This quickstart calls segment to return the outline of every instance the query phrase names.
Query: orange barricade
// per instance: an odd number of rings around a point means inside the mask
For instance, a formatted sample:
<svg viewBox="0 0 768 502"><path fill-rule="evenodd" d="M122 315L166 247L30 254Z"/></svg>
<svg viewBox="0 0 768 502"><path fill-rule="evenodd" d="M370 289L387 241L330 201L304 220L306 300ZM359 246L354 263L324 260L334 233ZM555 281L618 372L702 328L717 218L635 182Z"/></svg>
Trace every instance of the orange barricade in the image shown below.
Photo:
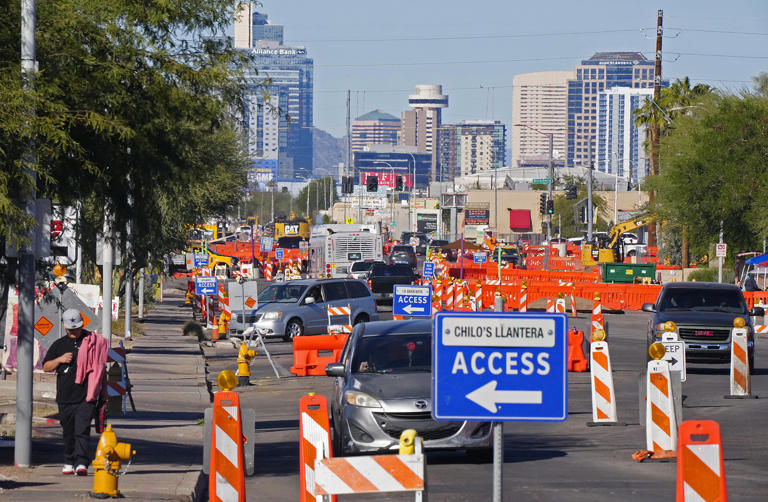
<svg viewBox="0 0 768 502"><path fill-rule="evenodd" d="M222 391L214 395L213 417L209 479L209 498L210 502L223 501L235 501L244 502L246 498L244 479L245 475L244 470L243 441L239 396L236 392Z"/></svg>
<svg viewBox="0 0 768 502"><path fill-rule="evenodd" d="M768 304L768 291L753 291L749 292L745 292L743 293L749 309L751 310L757 303Z"/></svg>
<svg viewBox="0 0 768 502"><path fill-rule="evenodd" d="M581 372L587 371L588 367L588 362L585 357L583 349L584 336L584 332L573 329L570 329L568 335L568 371Z"/></svg>
<svg viewBox="0 0 768 502"><path fill-rule="evenodd" d="M727 502L727 492L720 429L718 422L710 420L684 421L679 427L678 436L678 442L676 502L702 501L709 502Z"/></svg>
<svg viewBox="0 0 768 502"><path fill-rule="evenodd" d="M321 458L332 458L328 407L326 397L311 393L301 398L300 405L300 502L312 502L316 501L314 480L315 460ZM337 501L335 495L332 500Z"/></svg>
<svg viewBox="0 0 768 502"><path fill-rule="evenodd" d="M325 368L327 364L338 362L339 357L349 335L345 334L332 335L302 336L293 338L294 365L289 370L297 376L321 376L325 375ZM327 353L321 356L321 352Z"/></svg>

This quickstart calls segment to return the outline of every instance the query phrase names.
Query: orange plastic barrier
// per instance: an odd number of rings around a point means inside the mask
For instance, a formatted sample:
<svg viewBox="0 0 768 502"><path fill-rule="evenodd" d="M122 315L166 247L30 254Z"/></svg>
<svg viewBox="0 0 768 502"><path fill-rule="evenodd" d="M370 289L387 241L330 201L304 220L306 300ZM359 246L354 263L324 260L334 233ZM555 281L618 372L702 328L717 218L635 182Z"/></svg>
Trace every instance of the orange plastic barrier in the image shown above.
<svg viewBox="0 0 768 502"><path fill-rule="evenodd" d="M587 371L588 367L588 361L586 360L582 345L584 341L584 332L573 329L568 331L568 371L581 372Z"/></svg>
<svg viewBox="0 0 768 502"><path fill-rule="evenodd" d="M716 502L727 502L727 489L723 458L722 443L719 424L711 420L691 420L681 423L678 432L676 502L697 501Z"/></svg>
<svg viewBox="0 0 768 502"><path fill-rule="evenodd" d="M244 479L245 475L242 426L239 397L238 393L229 391L221 391L214 394L213 419L211 441L211 449L209 473L209 496L211 502L225 501L233 501L244 502L246 498Z"/></svg>
<svg viewBox="0 0 768 502"><path fill-rule="evenodd" d="M325 375L325 368L327 364L338 362L340 355L348 336L350 336L345 334L332 335L301 336L293 338L294 364L289 370L297 376L321 376ZM320 354L325 351L325 355Z"/></svg>
<svg viewBox="0 0 768 502"><path fill-rule="evenodd" d="M750 292L745 292L743 293L749 309L752 309L756 303L768 304L768 291L754 291Z"/></svg>
<svg viewBox="0 0 768 502"><path fill-rule="evenodd" d="M300 399L300 502L312 502L316 501L314 479L315 461L320 458L333 458L333 453L331 447L329 419L327 400L324 396L311 393ZM333 496L331 501L336 502L337 497Z"/></svg>

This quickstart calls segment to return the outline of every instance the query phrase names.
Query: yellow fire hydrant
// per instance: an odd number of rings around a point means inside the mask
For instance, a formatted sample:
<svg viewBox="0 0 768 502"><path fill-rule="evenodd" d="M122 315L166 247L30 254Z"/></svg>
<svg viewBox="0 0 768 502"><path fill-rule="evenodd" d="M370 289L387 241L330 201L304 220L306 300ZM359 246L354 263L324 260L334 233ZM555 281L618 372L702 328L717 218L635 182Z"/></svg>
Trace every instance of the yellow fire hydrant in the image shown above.
<svg viewBox="0 0 768 502"><path fill-rule="evenodd" d="M256 353L254 350L248 348L248 342L244 340L240 345L240 347L237 358L238 370L237 369L238 382L238 386L245 386L250 385L250 361L255 357Z"/></svg>
<svg viewBox="0 0 768 502"><path fill-rule="evenodd" d="M218 326L218 331L219 339L225 338L228 332L229 322L231 318L230 314L226 311L223 311L220 315Z"/></svg>
<svg viewBox="0 0 768 502"><path fill-rule="evenodd" d="M401 434L399 442L399 455L413 455L415 452L415 442L417 435L417 431L414 429L405 429Z"/></svg>
<svg viewBox="0 0 768 502"><path fill-rule="evenodd" d="M95 472L94 476L93 491L89 494L94 498L107 498L111 497L116 498L121 497L118 488L118 472L122 463L130 460L132 456L136 454L129 443L118 443L116 436L112 429L112 425L108 425L100 438L97 448L96 456L92 463Z"/></svg>

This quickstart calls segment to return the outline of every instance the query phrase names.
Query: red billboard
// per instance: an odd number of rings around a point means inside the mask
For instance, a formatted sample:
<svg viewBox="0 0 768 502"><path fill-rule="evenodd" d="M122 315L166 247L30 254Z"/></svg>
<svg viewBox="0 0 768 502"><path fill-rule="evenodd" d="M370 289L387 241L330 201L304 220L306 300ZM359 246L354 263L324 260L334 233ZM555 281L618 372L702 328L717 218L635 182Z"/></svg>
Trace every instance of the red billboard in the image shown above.
<svg viewBox="0 0 768 502"><path fill-rule="evenodd" d="M411 183L412 175L403 172L393 171L380 172L378 171L362 171L362 177L361 184L365 184L365 180L370 176L374 176L378 178L378 187L387 187L391 188L395 187L397 175L403 177L403 187L405 191L409 191L411 188Z"/></svg>

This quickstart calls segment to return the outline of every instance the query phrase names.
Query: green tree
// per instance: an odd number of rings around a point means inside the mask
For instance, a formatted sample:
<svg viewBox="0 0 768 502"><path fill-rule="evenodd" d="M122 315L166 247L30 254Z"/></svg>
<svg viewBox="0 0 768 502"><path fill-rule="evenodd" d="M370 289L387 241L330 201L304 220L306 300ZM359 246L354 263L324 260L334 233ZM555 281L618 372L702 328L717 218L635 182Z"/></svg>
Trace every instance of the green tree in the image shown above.
<svg viewBox="0 0 768 502"><path fill-rule="evenodd" d="M717 238L722 224L725 240L733 251L757 249L768 234L768 220L764 217L768 210L768 173L765 168L768 163L768 135L766 125L768 114L768 98L750 94L725 96L711 95L699 102L694 114L680 116L661 142L661 154L663 169L659 176L648 178L648 188L658 192L652 210L662 218L687 229L692 251L699 256L711 253L710 246Z"/></svg>
<svg viewBox="0 0 768 502"><path fill-rule="evenodd" d="M247 164L233 111L239 109L243 86L237 70L245 56L203 34L218 34L227 30L235 8L235 0L187 0L180 4L123 0L107 3L88 0L38 3L37 57L40 70L33 93L19 91L18 2L2 1L0 38L0 97L5 98L0 130L0 170L0 231L6 232L18 215L7 201L8 194L19 194L32 185L19 169L21 155L29 140L35 141L38 195L62 204L84 203L83 231L88 242L102 226L105 202L114 220L114 228L120 232L130 218L133 222L135 255L142 260L150 253L155 257L184 245L184 227L223 213L239 199ZM93 246L84 246L85 252L92 255ZM28 124L25 134L18 124ZM32 118L25 112L35 109Z"/></svg>

